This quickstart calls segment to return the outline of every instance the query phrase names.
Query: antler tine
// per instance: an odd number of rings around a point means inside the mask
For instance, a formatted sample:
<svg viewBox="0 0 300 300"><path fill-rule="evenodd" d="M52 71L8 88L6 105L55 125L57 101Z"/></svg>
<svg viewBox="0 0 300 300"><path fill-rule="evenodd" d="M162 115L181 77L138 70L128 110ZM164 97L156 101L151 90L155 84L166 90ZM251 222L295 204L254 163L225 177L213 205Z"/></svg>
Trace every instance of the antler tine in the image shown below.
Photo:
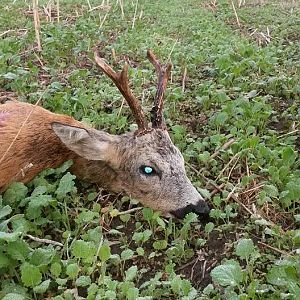
<svg viewBox="0 0 300 300"><path fill-rule="evenodd" d="M150 131L147 122L145 115L141 106L139 102L135 97L129 87L128 74L128 66L126 62L124 66L120 73L115 72L104 60L103 58L99 57L96 51L94 53L94 58L97 64L104 73L112 80L124 97L128 104L133 114L135 119L138 126L138 135L143 134Z"/></svg>
<svg viewBox="0 0 300 300"><path fill-rule="evenodd" d="M154 128L158 128L165 129L166 127L164 122L163 113L164 96L166 89L167 83L169 79L171 71L172 66L169 62L166 66L162 66L155 56L153 52L149 49L147 52L147 56L149 60L154 66L158 75L158 79L157 90L155 98L153 107L151 111L151 117L152 127Z"/></svg>

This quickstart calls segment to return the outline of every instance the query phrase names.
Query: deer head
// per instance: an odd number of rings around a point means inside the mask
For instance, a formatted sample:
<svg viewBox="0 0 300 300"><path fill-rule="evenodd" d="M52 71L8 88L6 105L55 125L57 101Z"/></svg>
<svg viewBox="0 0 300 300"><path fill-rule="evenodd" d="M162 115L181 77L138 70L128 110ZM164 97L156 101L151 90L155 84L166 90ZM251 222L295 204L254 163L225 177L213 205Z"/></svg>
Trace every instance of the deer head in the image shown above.
<svg viewBox="0 0 300 300"><path fill-rule="evenodd" d="M77 173L89 181L98 182L114 191L121 191L137 199L144 205L182 218L187 212L193 212L203 215L207 215L209 211L208 205L189 180L186 174L183 157L179 150L172 142L167 131L163 116L163 101L167 83L171 72L171 64L161 65L152 52L148 50L147 57L154 66L158 75L158 82L154 105L151 112L151 126L149 126L142 108L139 102L133 94L129 87L128 76L128 67L126 63L121 72L117 74L95 51L95 61L100 68L115 84L126 100L133 113L138 128L136 132L116 136L97 130L71 126L55 122L51 125L55 133L68 148L79 155Z"/></svg>

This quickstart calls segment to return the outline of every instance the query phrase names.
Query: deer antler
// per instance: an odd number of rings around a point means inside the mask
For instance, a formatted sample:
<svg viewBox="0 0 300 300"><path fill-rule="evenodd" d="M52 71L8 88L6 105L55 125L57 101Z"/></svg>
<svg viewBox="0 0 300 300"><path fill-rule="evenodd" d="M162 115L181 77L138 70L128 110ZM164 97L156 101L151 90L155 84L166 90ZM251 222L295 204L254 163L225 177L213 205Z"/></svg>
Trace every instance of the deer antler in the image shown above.
<svg viewBox="0 0 300 300"><path fill-rule="evenodd" d="M164 96L168 80L170 76L172 66L169 62L166 66L162 66L155 56L153 52L149 49L147 52L147 56L149 60L154 66L158 75L158 79L157 90L154 102L154 105L151 111L151 117L152 127L154 128L158 128L165 129L165 125L163 116L163 112Z"/></svg>
<svg viewBox="0 0 300 300"><path fill-rule="evenodd" d="M148 126L146 118L142 108L139 102L135 97L129 87L128 74L128 66L126 62L124 66L120 73L115 72L109 65L105 63L104 59L99 57L96 51L94 53L94 57L97 64L100 68L115 84L124 97L128 104L133 114L135 119L138 126L138 136L145 133L151 131L151 130Z"/></svg>

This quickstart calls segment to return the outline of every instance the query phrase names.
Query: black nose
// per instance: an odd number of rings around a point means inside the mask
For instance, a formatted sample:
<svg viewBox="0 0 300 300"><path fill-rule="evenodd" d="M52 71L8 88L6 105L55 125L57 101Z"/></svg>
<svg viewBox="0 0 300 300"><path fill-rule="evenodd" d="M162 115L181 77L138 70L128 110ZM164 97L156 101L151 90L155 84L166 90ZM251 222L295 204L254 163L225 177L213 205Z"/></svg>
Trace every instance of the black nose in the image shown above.
<svg viewBox="0 0 300 300"><path fill-rule="evenodd" d="M208 219L210 210L209 206L205 201L201 200L195 205L190 204L187 206L171 212L171 214L172 214L178 218L182 219L187 214L191 212L193 212L199 215L201 220L206 219Z"/></svg>

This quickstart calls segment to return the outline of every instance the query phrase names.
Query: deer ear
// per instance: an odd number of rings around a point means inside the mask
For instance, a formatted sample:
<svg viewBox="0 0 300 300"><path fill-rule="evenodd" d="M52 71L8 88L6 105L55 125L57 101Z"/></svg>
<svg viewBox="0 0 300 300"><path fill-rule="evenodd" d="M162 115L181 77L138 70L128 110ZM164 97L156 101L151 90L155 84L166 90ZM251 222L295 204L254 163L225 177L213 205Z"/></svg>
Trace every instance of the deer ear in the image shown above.
<svg viewBox="0 0 300 300"><path fill-rule="evenodd" d="M105 132L99 131L92 129L88 129L77 127L75 127L56 122L53 122L51 125L55 133L66 147L80 156L86 159L91 160L98 160L109 161L116 157L116 146L115 146L119 139L118 136L111 135Z"/></svg>

